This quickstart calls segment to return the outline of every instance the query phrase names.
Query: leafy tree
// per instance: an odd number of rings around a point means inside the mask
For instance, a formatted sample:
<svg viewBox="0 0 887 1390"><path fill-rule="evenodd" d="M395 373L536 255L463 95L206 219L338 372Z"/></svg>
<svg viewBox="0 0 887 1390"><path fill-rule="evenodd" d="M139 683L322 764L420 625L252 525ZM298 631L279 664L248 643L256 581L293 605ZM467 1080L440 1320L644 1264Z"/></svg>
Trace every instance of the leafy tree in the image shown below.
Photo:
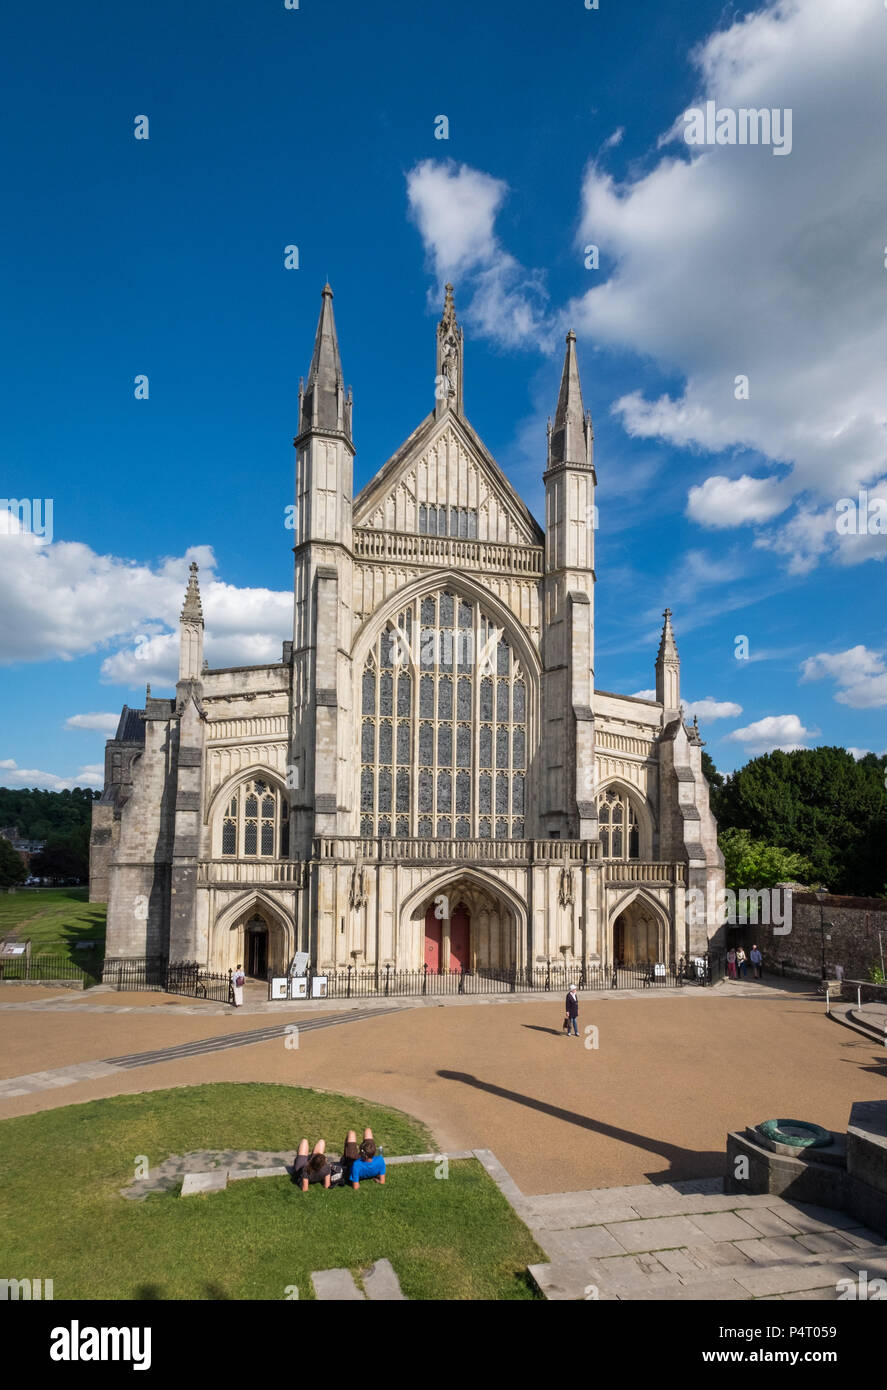
<svg viewBox="0 0 887 1390"><path fill-rule="evenodd" d="M869 754L857 762L843 747L820 747L786 753L778 750L754 759L726 779L718 791L714 808L722 835L728 829L746 830L751 839L772 847L784 847L807 862L810 880L823 883L831 892L866 896L884 893L887 858L887 791L885 787L886 758Z"/></svg>
<svg viewBox="0 0 887 1390"><path fill-rule="evenodd" d="M54 833L65 834L90 823L93 803L101 793L89 788L77 788L56 792L39 789L13 789L0 787L0 826L15 827L23 838L45 840Z"/></svg>
<svg viewBox="0 0 887 1390"><path fill-rule="evenodd" d="M87 879L89 874L89 827L85 826L76 829L65 835L51 835L47 840L43 851L31 857L31 870L34 876L52 878L72 878Z"/></svg>
<svg viewBox="0 0 887 1390"><path fill-rule="evenodd" d="M746 830L728 829L719 835L719 844L724 854L726 886L734 891L743 888L768 888L782 882L798 882L809 884L813 876L812 866L802 856L784 848L753 839Z"/></svg>
<svg viewBox="0 0 887 1390"><path fill-rule="evenodd" d="M0 887L11 887L24 882L28 875L28 871L23 860L6 838L0 836Z"/></svg>

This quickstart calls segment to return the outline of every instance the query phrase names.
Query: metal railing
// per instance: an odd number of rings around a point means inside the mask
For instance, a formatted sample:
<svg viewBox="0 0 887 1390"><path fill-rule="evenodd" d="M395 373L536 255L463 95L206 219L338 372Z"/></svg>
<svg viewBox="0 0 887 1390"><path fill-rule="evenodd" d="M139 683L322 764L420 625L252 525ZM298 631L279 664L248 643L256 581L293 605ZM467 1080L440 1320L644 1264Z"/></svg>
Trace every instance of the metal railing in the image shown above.
<svg viewBox="0 0 887 1390"><path fill-rule="evenodd" d="M475 995L498 993L538 992L565 993L574 983L580 992L680 988L690 985L710 986L723 977L723 960L718 952L702 958L702 967L681 957L678 961L570 967L558 962L539 966L479 967L474 970L433 970L426 966L417 970L399 970L389 964L377 968L348 966L340 970L309 972L308 997L312 997L312 979L325 980L320 997L345 998Z"/></svg>
<svg viewBox="0 0 887 1390"><path fill-rule="evenodd" d="M81 964L66 956L43 955L0 956L0 982L23 981L41 982L70 981L84 981L97 979L101 971L101 965L96 958L85 957Z"/></svg>
<svg viewBox="0 0 887 1390"><path fill-rule="evenodd" d="M211 972L194 962L168 962L158 957L142 958L113 958L105 960L102 976L103 983L119 991L159 991L225 1003L232 1002L230 976L226 973Z"/></svg>

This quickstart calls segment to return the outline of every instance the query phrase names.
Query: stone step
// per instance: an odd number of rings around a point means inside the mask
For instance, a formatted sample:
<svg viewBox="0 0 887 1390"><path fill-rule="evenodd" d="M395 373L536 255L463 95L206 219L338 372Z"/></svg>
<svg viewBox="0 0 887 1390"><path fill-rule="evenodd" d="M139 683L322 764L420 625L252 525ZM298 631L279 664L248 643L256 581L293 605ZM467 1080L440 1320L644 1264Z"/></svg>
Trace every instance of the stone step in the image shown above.
<svg viewBox="0 0 887 1390"><path fill-rule="evenodd" d="M805 1253L792 1259L723 1264L704 1246L688 1251L658 1252L672 1258L672 1268L666 1268L652 1255L627 1256L590 1260L564 1258L528 1267L531 1278L545 1298L552 1301L609 1301L682 1300L733 1301L756 1298L837 1298L837 1280L858 1277L859 1270L866 1269L871 1279L887 1273L887 1259L882 1245L855 1246L849 1244L818 1254ZM688 1263L697 1255L711 1255L712 1262L708 1268L686 1267L681 1258Z"/></svg>

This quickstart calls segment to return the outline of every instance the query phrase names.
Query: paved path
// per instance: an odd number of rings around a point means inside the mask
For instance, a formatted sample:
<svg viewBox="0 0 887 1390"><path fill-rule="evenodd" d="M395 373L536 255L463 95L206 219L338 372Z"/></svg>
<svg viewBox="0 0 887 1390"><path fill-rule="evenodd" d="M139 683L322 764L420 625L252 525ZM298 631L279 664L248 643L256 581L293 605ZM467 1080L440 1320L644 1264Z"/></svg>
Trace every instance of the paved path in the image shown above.
<svg viewBox="0 0 887 1390"><path fill-rule="evenodd" d="M706 1183L676 1183L653 1187L647 1185L539 1196L514 1203L551 1263L530 1266L530 1274L547 1299L625 1301L648 1300L698 1301L785 1300L837 1300L845 1287L839 1281L858 1282L863 1269L870 1280L887 1277L887 1238L868 1229L846 1213L793 1202L774 1196L725 1194L720 1179Z"/></svg>
<svg viewBox="0 0 887 1390"><path fill-rule="evenodd" d="M52 1089L102 1077L106 1077L134 1068L181 1061L203 1055L266 1042L348 1022L362 1022L391 1012L386 1006L320 1017L307 1018L297 1024L282 1023L266 1028L194 1040L169 1047L77 1064L14 1077L0 1081L0 1100L27 1095L31 1092Z"/></svg>

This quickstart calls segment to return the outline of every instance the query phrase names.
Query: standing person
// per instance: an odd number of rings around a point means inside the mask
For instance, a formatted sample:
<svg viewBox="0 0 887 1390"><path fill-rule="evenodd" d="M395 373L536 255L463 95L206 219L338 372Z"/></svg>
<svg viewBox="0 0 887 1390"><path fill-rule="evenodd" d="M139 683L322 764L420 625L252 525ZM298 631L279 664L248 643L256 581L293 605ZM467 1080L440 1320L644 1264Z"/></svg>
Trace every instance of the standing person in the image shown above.
<svg viewBox="0 0 887 1390"><path fill-rule="evenodd" d="M567 994L565 1004L567 1022L572 1024L573 1035L578 1036L578 1021L579 1004L575 985L571 985ZM567 1036L571 1036L568 1025L567 1030Z"/></svg>
<svg viewBox="0 0 887 1390"><path fill-rule="evenodd" d="M744 950L741 945L736 952L736 960L739 974L742 979L746 978L747 970L747 958Z"/></svg>
<svg viewBox="0 0 887 1390"><path fill-rule="evenodd" d="M245 976L242 969L242 965L238 964L234 972L233 979L234 1007L239 1007L243 1005L243 989L245 982Z"/></svg>
<svg viewBox="0 0 887 1390"><path fill-rule="evenodd" d="M753 943L750 954L750 960L752 964L754 972L754 977L759 979L761 978L762 954L757 945Z"/></svg>
<svg viewBox="0 0 887 1390"><path fill-rule="evenodd" d="M736 952L735 948L731 946L726 955L728 975L730 979L736 979Z"/></svg>

